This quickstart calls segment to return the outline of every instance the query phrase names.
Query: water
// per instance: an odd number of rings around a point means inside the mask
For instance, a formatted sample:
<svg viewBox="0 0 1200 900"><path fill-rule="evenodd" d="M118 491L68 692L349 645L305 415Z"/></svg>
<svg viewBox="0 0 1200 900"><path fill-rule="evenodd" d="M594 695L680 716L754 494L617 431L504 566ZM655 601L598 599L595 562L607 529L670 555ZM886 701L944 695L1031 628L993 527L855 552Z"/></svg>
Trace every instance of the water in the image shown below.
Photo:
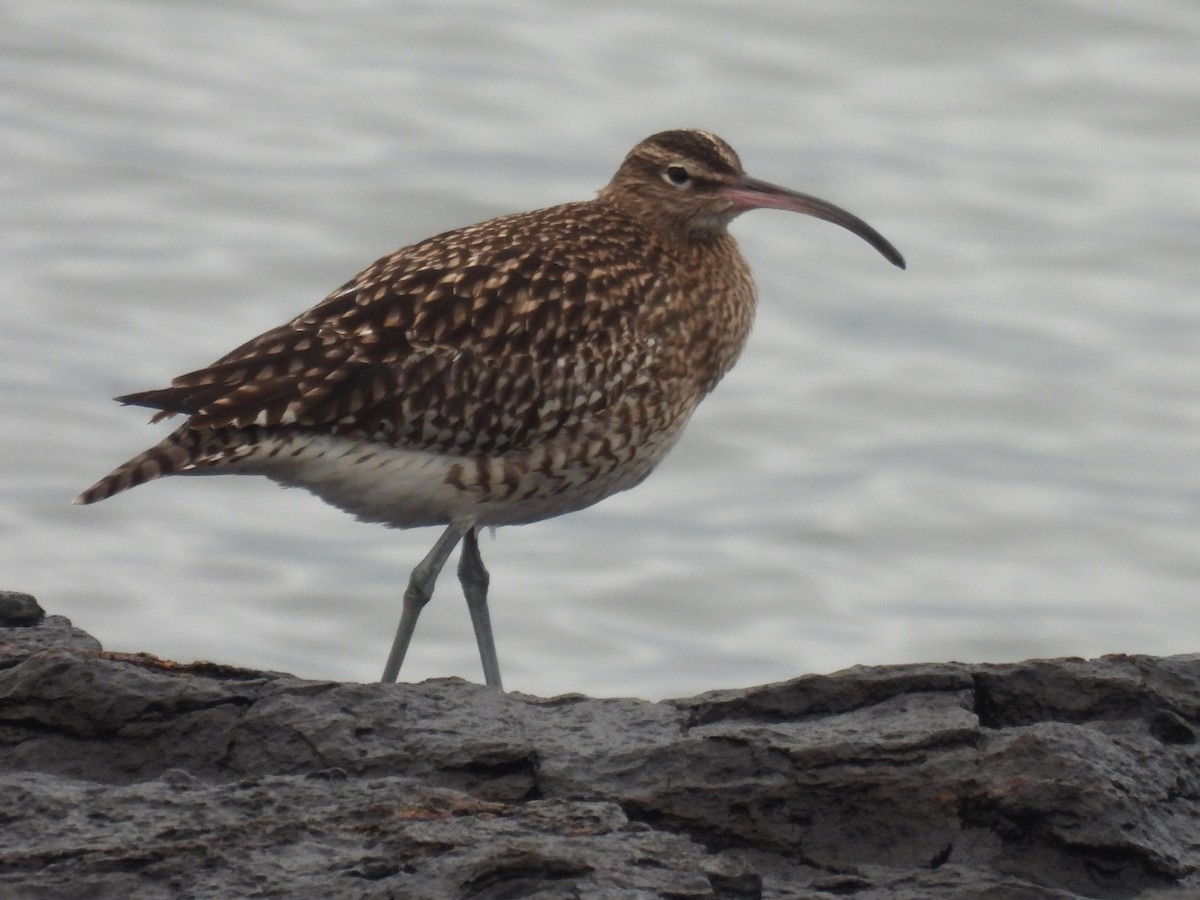
<svg viewBox="0 0 1200 900"><path fill-rule="evenodd" d="M831 199L866 218L907 254L910 270L899 273L859 240L827 224L774 212L751 213L734 226L760 281L760 317L742 363L700 410L679 448L644 486L570 518L501 531L481 547L493 575L493 617L507 687L526 691L669 696L869 663L1127 652L1172 653L1200 650L1200 253L1200 105L1200 9L1190 2L961 4L932 0L886 8L866 2L503 3L165 3L160 0L10 0L0 30L0 290L0 587L30 591L116 649L288 670L310 677L373 680L382 668L407 574L437 535L362 525L306 495L254 479L166 479L88 509L69 505L76 492L163 433L108 397L163 384L304 309L379 255L434 232L511 211L590 196L638 138L666 127L708 127L734 144L751 174ZM422 618L404 676L481 675L464 606L451 575Z"/></svg>

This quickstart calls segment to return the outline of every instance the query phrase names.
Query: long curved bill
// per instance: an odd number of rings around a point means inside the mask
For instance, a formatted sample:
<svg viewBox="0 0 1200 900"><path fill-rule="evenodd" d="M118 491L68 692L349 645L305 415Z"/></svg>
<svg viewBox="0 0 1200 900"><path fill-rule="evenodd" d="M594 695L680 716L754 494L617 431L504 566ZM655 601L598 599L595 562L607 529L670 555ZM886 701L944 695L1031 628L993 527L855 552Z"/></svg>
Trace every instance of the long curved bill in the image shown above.
<svg viewBox="0 0 1200 900"><path fill-rule="evenodd" d="M903 270L906 266L905 260L899 251L877 231L858 217L824 200L743 175L732 187L726 189L721 193L740 211L762 208L772 208L810 215L838 225L852 232L868 242L890 262Z"/></svg>

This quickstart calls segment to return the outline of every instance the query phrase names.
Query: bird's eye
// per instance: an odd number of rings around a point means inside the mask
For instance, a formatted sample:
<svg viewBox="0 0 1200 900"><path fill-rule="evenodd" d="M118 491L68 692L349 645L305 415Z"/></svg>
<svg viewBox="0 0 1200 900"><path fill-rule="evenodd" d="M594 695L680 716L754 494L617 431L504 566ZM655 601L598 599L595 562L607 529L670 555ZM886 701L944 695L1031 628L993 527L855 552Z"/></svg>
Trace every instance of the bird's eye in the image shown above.
<svg viewBox="0 0 1200 900"><path fill-rule="evenodd" d="M691 177L684 165L673 164L666 167L662 176L667 182L676 186L683 186L687 184L691 181Z"/></svg>

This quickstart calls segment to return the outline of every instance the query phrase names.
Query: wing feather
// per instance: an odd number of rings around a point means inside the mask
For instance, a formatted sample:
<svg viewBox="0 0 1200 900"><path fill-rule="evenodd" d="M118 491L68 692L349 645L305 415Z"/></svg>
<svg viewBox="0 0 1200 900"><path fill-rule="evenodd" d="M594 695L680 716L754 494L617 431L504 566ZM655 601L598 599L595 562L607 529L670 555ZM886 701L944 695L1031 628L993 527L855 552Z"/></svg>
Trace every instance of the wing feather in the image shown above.
<svg viewBox="0 0 1200 900"><path fill-rule="evenodd" d="M526 446L600 412L654 379L654 342L644 340L646 315L662 288L656 267L628 251L631 245L653 255L652 237L632 220L614 229L610 215L603 231L589 227L582 204L570 204L442 234L379 260L307 312L233 350L209 366L173 379L172 387L124 395L118 401L159 409L156 419L183 413L196 428L271 426L313 427L393 441L406 447L467 453Z"/></svg>

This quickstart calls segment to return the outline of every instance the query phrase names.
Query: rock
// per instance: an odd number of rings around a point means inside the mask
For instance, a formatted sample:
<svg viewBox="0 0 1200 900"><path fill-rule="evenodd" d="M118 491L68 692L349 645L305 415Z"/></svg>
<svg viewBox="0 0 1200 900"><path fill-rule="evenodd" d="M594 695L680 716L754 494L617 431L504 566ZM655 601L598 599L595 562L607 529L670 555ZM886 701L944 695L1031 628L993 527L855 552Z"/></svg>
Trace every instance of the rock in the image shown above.
<svg viewBox="0 0 1200 900"><path fill-rule="evenodd" d="M34 597L26 593L11 591L0 591L0 627L18 627L38 624L46 615Z"/></svg>
<svg viewBox="0 0 1200 900"><path fill-rule="evenodd" d="M340 684L202 663L182 665L147 656L110 653L59 616L0 630L0 783L3 832L0 896L50 898L281 896L379 898L839 898L862 900L1068 900L1072 898L1200 898L1200 655L1035 661L1005 665L936 664L867 668L661 703L505 694L452 678L411 685Z"/></svg>

